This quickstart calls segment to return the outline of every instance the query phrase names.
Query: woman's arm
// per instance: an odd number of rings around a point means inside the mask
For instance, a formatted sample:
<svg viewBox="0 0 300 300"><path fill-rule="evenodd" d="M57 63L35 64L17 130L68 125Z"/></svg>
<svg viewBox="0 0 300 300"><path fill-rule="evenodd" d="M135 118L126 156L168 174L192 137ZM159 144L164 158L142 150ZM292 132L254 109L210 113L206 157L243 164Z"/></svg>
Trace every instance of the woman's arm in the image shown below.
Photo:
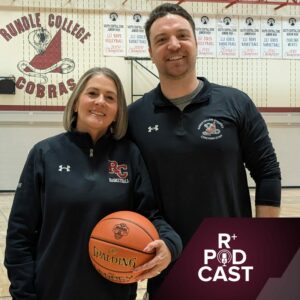
<svg viewBox="0 0 300 300"><path fill-rule="evenodd" d="M35 260L37 244L41 219L40 190L41 181L40 176L40 170L41 166L39 163L37 152L33 149L29 155L26 162L18 184L9 218L6 241L5 258L4 264L7 269L9 279L11 283L9 291L14 299L36 299L36 293L34 284L35 276Z"/></svg>

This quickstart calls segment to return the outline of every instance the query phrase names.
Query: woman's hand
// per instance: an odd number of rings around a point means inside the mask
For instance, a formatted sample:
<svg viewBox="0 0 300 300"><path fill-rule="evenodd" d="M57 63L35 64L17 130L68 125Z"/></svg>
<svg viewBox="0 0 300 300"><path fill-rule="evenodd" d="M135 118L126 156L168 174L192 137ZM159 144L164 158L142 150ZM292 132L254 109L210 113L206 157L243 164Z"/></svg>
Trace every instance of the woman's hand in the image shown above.
<svg viewBox="0 0 300 300"><path fill-rule="evenodd" d="M135 277L138 281L142 281L156 276L160 274L162 270L163 270L170 264L171 260L171 254L168 248L163 240L156 240L150 243L149 243L143 251L148 252L152 252L154 248L156 251L156 255L153 259L146 263L134 269L133 272L134 272L138 273L143 272Z"/></svg>

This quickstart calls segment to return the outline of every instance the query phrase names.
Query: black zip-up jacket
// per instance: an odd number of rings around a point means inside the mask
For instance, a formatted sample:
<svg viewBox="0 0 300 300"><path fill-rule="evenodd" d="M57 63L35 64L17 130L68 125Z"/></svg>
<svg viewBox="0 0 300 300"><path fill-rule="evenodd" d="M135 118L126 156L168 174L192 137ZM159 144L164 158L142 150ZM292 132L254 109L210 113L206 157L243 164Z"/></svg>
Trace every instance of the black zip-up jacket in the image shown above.
<svg viewBox="0 0 300 300"><path fill-rule="evenodd" d="M99 220L111 212L122 210L132 210L142 214L150 219L159 231L160 236L166 243L172 254L172 260L177 259L182 247L180 238L160 216L153 196L152 187L144 162L137 147L126 139L116 141L109 135L105 135L94 145L88 133L67 132L40 142L34 146L28 157L17 188L8 224L5 258L5 263L11 283L10 290L13 299L63 300L121 300L129 299L133 285L116 284L104 279L93 267L88 254L88 245L90 233Z"/></svg>
<svg viewBox="0 0 300 300"><path fill-rule="evenodd" d="M140 149L149 171L155 192L164 218L176 231L180 236L185 247L205 217L252 217L251 204L245 168L245 164L256 183L256 205L280 206L281 188L281 176L278 162L268 134L267 127L262 117L249 97L239 90L214 84L203 78L199 78L204 84L202 89L182 111L171 102L163 96L160 85L129 106L129 122L128 135L137 145ZM147 281L151 300L162 283L170 267L160 275Z"/></svg>
<svg viewBox="0 0 300 300"><path fill-rule="evenodd" d="M266 124L251 99L244 93L236 89L211 83L204 78L198 78L204 82L203 88L187 107L182 111L162 95L160 85L129 106L129 122L128 135L138 146L148 167L156 195L160 202L161 209L164 217L180 236L184 247L205 217L251 217L251 204L245 168L245 164L256 183L256 205L263 205L280 206L281 184L281 178L279 166L268 132Z"/></svg>

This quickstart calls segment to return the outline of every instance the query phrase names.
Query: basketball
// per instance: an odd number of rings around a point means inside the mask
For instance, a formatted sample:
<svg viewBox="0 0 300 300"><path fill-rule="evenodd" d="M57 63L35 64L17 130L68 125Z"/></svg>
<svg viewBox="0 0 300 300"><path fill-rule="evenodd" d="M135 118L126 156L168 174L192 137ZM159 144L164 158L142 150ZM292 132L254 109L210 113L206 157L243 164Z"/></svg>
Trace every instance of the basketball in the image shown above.
<svg viewBox="0 0 300 300"><path fill-rule="evenodd" d="M150 253L143 251L147 244L159 238L158 232L154 226L147 218L140 214L130 211L120 211L109 214L98 222L91 233L89 241L89 255L93 265L100 274L107 279L113 282L123 284L128 284L138 281L134 278L140 273L132 273L133 269L151 260L155 255L155 251Z"/></svg>

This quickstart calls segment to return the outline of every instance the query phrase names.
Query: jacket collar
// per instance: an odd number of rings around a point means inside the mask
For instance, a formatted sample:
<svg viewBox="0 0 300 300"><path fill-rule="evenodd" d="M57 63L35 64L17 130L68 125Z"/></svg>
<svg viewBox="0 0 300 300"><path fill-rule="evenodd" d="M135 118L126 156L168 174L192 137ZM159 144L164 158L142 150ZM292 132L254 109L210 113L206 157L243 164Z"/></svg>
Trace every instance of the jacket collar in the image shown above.
<svg viewBox="0 0 300 300"><path fill-rule="evenodd" d="M209 101L211 94L212 89L211 84L205 77L196 77L199 79L203 81L203 86L201 90L198 94L193 100L191 104L199 103L203 103ZM153 102L156 107L172 107L174 106L171 101L170 101L163 95L160 84L158 84L158 85L154 90L156 97L155 97Z"/></svg>
<svg viewBox="0 0 300 300"><path fill-rule="evenodd" d="M112 140L113 140L113 136L110 132L109 129L102 137L98 139L96 143L94 144L92 139L90 135L87 133L83 132L79 132L74 129L71 129L73 130L67 132L67 134L71 140L77 144L79 146L83 148L95 148L99 145L102 144L102 145L107 143Z"/></svg>

